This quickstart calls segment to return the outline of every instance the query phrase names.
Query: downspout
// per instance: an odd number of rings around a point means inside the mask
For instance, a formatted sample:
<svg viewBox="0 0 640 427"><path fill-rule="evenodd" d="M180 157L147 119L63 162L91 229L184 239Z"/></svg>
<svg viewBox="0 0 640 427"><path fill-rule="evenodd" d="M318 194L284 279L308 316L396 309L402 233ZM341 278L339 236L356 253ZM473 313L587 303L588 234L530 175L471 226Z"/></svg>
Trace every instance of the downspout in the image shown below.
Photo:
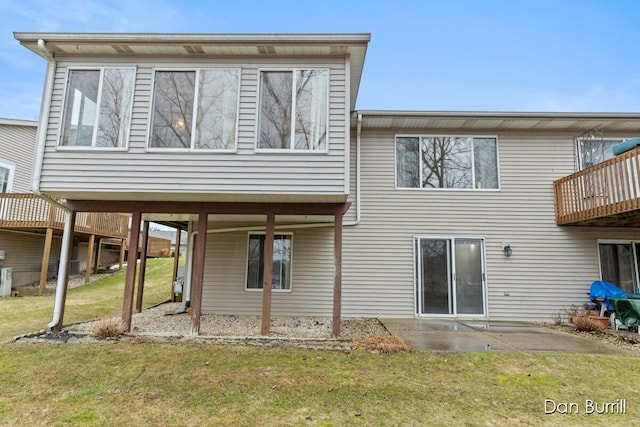
<svg viewBox="0 0 640 427"><path fill-rule="evenodd" d="M57 200L49 196L42 194L40 190L40 185L46 140L47 131L53 86L56 64L53 53L48 50L46 43L43 39L38 39L37 46L47 60L47 67L41 103L40 114L36 140L37 140L36 154L32 182L32 192L39 197L56 206L66 212L70 212L68 208Z"/></svg>
<svg viewBox="0 0 640 427"><path fill-rule="evenodd" d="M359 225L361 220L361 140L362 118L362 114L358 112L357 116L356 139L356 217L355 221L347 221L342 224L345 226L352 226Z"/></svg>
<svg viewBox="0 0 640 427"><path fill-rule="evenodd" d="M65 290L66 286L65 280L67 276L67 272L68 264L70 240L72 232L71 212L67 212L67 213L61 246L60 263L58 270L58 276L57 281L53 315L52 321L47 325L51 329L56 328L60 323L62 310L63 310Z"/></svg>
<svg viewBox="0 0 640 427"><path fill-rule="evenodd" d="M71 219L70 210L65 206L50 197L43 195L40 191L40 184L44 155L47 130L56 64L53 53L48 50L45 40L39 38L37 45L40 50L47 61L47 67L41 103L39 122L37 133L37 145L34 169L34 174L32 180L32 189L33 193L62 209L67 215L65 223L60 260L66 260L69 256L69 241L71 234ZM58 276L52 321L47 326L52 329L59 325L64 302L65 280L68 264L67 262L61 262L59 267Z"/></svg>

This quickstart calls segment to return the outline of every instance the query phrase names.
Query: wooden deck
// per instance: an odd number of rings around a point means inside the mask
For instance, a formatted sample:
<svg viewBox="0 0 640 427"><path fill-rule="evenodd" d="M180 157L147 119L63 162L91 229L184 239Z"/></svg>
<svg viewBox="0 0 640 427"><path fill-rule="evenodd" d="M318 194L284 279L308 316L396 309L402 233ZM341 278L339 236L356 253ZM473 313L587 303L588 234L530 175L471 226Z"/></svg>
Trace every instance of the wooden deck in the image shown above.
<svg viewBox="0 0 640 427"><path fill-rule="evenodd" d="M47 201L31 194L8 193L10 194L0 194L0 228L11 229L47 229L64 230L65 215L64 211ZM108 213L78 213L76 219L75 232L86 234L123 239L128 237L129 218L123 215Z"/></svg>
<svg viewBox="0 0 640 427"><path fill-rule="evenodd" d="M563 178L554 182L556 221L558 225L634 226L640 226L640 146L606 161Z"/></svg>

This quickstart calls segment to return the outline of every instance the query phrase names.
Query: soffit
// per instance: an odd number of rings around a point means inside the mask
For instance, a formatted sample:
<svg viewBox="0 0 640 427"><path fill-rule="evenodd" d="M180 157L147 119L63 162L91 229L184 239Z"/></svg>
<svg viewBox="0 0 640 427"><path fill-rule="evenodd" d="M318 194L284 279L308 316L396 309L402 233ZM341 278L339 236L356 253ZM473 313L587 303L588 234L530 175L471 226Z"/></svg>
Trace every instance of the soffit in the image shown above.
<svg viewBox="0 0 640 427"><path fill-rule="evenodd" d="M80 56L84 57L97 56L120 57L125 56L180 57L202 58L207 57L241 57L245 56L294 57L323 57L334 56L350 58L351 109L355 109L355 102L361 78L367 46L370 39L370 34L205 34L85 33L28 33L18 32L13 35L22 45L45 58L49 56ZM42 50L37 43L42 39L47 50Z"/></svg>
<svg viewBox="0 0 640 427"><path fill-rule="evenodd" d="M632 113L516 113L494 112L429 112L399 111L358 111L362 116L362 129L392 129L396 131L430 129L448 131L475 131L479 130L488 131L562 131L583 132L598 126L602 125L605 131L640 132L640 114Z"/></svg>

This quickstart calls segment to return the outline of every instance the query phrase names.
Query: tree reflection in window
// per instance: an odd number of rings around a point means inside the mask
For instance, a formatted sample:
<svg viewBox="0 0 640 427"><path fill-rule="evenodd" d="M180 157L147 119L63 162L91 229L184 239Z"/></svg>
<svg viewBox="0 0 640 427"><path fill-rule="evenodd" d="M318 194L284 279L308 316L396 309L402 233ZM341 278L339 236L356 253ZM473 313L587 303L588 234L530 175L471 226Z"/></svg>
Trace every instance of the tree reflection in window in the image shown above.
<svg viewBox="0 0 640 427"><path fill-rule="evenodd" d="M324 150L327 146L328 96L328 70L298 70L294 71L261 71L258 148L265 149Z"/></svg>

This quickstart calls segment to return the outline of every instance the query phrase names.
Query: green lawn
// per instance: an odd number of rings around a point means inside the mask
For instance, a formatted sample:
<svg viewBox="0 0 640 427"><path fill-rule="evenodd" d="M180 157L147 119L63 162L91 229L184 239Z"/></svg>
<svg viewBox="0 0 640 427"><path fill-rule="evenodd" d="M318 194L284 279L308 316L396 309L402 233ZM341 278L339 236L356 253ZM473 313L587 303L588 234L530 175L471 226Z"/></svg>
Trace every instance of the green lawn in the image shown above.
<svg viewBox="0 0 640 427"><path fill-rule="evenodd" d="M486 353L420 353L388 356L359 351L347 353L298 349L184 344L117 343L113 344L15 344L0 346L0 387L6 391L0 394L0 425L156 426L263 425L400 425L472 425L493 426L514 425L599 426L636 425L640 416L640 372L637 358L575 355L542 355ZM603 403L627 398L627 415L585 415L585 399ZM544 415L544 399L578 403L580 413L570 415Z"/></svg>
<svg viewBox="0 0 640 427"><path fill-rule="evenodd" d="M568 355L479 353L419 353L396 355L379 355L360 350L348 353L287 348L228 346L198 343L184 344L133 342L107 342L96 344L0 344L0 426L117 426L146 425L151 426L200 425L269 426L273 425L332 426L356 425L493 426L513 425L588 426L638 425L640 414L640 359L635 357ZM123 272L69 292L65 323L116 315L121 312L124 276ZM4 299L0 301L0 339L5 340L17 334L44 328L51 318L53 296ZM145 306L165 300L169 297L172 259L149 260L145 291ZM585 414L587 399L600 403L627 399L627 414ZM576 404L578 411L571 414L545 414L545 399Z"/></svg>
<svg viewBox="0 0 640 427"><path fill-rule="evenodd" d="M122 311L122 305L124 290L124 284L126 269L106 278L94 282L88 285L73 289L68 291L65 312L64 323L68 324L100 318L119 315ZM0 299L0 343L18 335L39 330L45 329L52 318L54 299L54 294L37 297L24 297ZM171 277L173 265L173 259L167 258L147 260L143 306L148 307L169 299L171 295Z"/></svg>

